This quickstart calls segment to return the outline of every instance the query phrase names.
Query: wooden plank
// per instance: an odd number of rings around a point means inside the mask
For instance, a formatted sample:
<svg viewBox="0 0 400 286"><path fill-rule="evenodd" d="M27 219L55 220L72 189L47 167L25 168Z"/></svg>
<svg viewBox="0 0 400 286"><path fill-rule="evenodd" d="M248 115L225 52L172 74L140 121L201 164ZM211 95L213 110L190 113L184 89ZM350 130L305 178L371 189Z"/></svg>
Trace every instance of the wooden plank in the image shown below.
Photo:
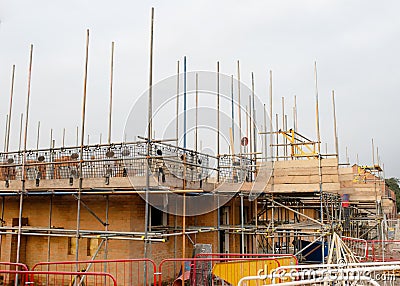
<svg viewBox="0 0 400 286"><path fill-rule="evenodd" d="M355 191L354 190L353 188L349 188L341 187L339 191L337 192L341 195L346 194L351 194Z"/></svg>
<svg viewBox="0 0 400 286"><path fill-rule="evenodd" d="M339 181L353 181L354 177L354 175L352 174L339 174Z"/></svg>
<svg viewBox="0 0 400 286"><path fill-rule="evenodd" d="M354 188L359 189L375 189L379 190L379 189L383 190L383 184L382 186L378 185L375 186L374 184L366 183L359 183L353 182L353 184Z"/></svg>
<svg viewBox="0 0 400 286"><path fill-rule="evenodd" d="M341 181L340 184L340 188L343 189L351 188L353 191L353 182L351 181L344 181L346 182Z"/></svg>
<svg viewBox="0 0 400 286"><path fill-rule="evenodd" d="M280 161L276 161L274 164L274 168L279 169L279 168L283 169L302 168L300 169L307 168L318 168L319 164L318 159L312 159L310 160L294 160ZM336 158L333 158L329 159L322 159L321 162L321 166L324 167L338 167L338 163Z"/></svg>
<svg viewBox="0 0 400 286"><path fill-rule="evenodd" d="M318 167L306 167L304 168L291 168L293 169L288 168L284 169L285 168L275 168L273 174L275 176L294 175L292 176L301 175L307 176L310 175L318 175L319 173ZM322 173L322 174L329 175L337 175L338 173L337 168L335 167L325 167L321 169Z"/></svg>
<svg viewBox="0 0 400 286"><path fill-rule="evenodd" d="M364 205L361 206L361 204L367 204L371 206L375 206L375 199L371 197L361 198L363 197L356 197L358 198L354 198L354 200L350 200L350 203L355 205L359 207L360 208L364 208Z"/></svg>
<svg viewBox="0 0 400 286"><path fill-rule="evenodd" d="M283 193L286 192L290 193L295 192L318 192L319 190L319 184L275 184L273 187L273 192ZM322 186L323 191L328 192L337 192L341 189L339 183L327 183ZM265 190L265 191L270 192L271 192L271 185L269 184Z"/></svg>
<svg viewBox="0 0 400 286"><path fill-rule="evenodd" d="M362 194L365 193L365 194L370 192L371 193L382 193L382 191L378 189L370 188L352 188L354 189L353 193L358 193Z"/></svg>
<svg viewBox="0 0 400 286"><path fill-rule="evenodd" d="M321 178L317 175L311 175L309 176L275 176L273 182L276 184L319 184ZM339 181L337 175L322 175L322 183L339 183Z"/></svg>
<svg viewBox="0 0 400 286"><path fill-rule="evenodd" d="M274 183L277 184L302 184L319 183L319 176L317 175L313 175L311 176L278 176L274 177ZM325 183L337 183L338 181L338 176L336 175L323 175L322 178L322 182Z"/></svg>
<svg viewBox="0 0 400 286"><path fill-rule="evenodd" d="M375 196L355 195L350 198L350 202L354 201L361 202L370 202L375 203L376 199L376 197ZM382 197L378 196L377 199L379 199Z"/></svg>
<svg viewBox="0 0 400 286"><path fill-rule="evenodd" d="M353 168L349 167L341 167L338 169L338 173L341 175L351 174L352 176L354 173Z"/></svg>

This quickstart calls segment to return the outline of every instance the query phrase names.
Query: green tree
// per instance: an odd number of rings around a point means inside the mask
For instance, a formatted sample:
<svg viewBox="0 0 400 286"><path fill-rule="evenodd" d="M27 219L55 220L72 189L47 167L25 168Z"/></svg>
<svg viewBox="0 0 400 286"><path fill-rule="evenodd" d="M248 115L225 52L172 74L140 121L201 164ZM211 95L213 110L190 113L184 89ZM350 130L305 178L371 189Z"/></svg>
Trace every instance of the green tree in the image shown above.
<svg viewBox="0 0 400 286"><path fill-rule="evenodd" d="M385 179L385 181L386 185L393 191L395 192L397 205L397 212L400 212L400 189L399 184L400 180L397 178L391 177L393 178Z"/></svg>

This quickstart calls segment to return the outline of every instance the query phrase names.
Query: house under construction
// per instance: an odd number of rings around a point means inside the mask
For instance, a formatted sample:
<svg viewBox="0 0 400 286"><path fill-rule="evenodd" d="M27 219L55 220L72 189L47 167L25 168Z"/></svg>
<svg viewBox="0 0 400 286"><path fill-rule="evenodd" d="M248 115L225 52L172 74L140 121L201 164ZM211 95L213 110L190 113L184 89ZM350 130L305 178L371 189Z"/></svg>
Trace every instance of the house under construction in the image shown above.
<svg viewBox="0 0 400 286"><path fill-rule="evenodd" d="M209 167L192 162L206 162L209 156L163 143L127 142L118 144L59 148L5 153L1 154L2 207L1 218L1 261L22 262L31 267L37 262L46 261L137 258L145 255L157 262L170 257L191 257L195 244L210 244L215 253L260 253L295 254L302 260L302 247L298 241L327 241L332 231L341 233L345 236L368 239L387 239L388 221L395 216L396 201L392 192L386 188L378 166L339 166L337 157L326 157L317 154L303 158L294 154L288 154L293 158L282 160L277 158L268 165L253 159L240 160L239 156L223 155L219 158L221 171L219 181L205 179L201 181L190 181ZM206 214L189 217L168 214L153 206L149 206L147 233L144 228L146 203L143 197L147 189L163 203L171 195L189 196L204 195L217 198L221 195L231 197L227 203ZM146 184L146 168L148 162L152 174L148 188ZM263 168L272 171L272 176L267 180L263 181ZM245 180L237 182L233 175L246 174ZM182 156L195 156L197 160L182 160ZM253 199L255 186L263 190ZM187 174L182 177L176 176L171 170ZM176 205L174 211L182 210L183 205ZM79 162L80 152L83 156L83 162ZM191 187L184 191L183 184ZM235 164L236 160L246 164ZM148 151L150 159L145 158Z"/></svg>
<svg viewBox="0 0 400 286"><path fill-rule="evenodd" d="M26 146L18 151L0 152L0 193L1 199L0 260L4 262L21 262L31 268L38 262L139 258L150 258L158 263L164 259L192 257L196 245L210 245L214 253L294 254L299 261L312 261L307 245L317 243L330 245L332 233L364 240L386 240L391 237L392 220L396 218L396 196L385 184L380 162L373 162L369 167L339 163L338 149L334 154L321 153L321 139L309 140L294 127L289 128L283 124L260 133L267 143L257 150L252 139L241 145L253 144L249 152L209 155L162 140L144 138L134 142L128 142L85 145L83 129L81 146L63 147L27 151ZM199 208L199 215L186 216L187 210ZM173 278L180 270L175 263L169 274ZM200 211L203 203L213 211ZM324 259L324 247L320 247L320 261ZM210 161L217 161L214 167Z"/></svg>

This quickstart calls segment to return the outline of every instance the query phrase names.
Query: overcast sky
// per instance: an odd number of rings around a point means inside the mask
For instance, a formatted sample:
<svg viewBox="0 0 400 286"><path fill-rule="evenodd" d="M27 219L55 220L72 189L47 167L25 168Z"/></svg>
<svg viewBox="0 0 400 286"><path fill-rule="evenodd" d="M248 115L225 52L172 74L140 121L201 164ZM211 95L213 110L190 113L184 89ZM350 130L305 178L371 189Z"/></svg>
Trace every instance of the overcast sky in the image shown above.
<svg viewBox="0 0 400 286"><path fill-rule="evenodd" d="M53 128L56 145L60 146L63 127L67 130L66 145L75 145L75 127L80 126L86 29L90 28L90 48L87 107L87 129L91 143L98 143L101 132L106 140L109 84L109 69L111 42L116 41L115 57L113 141L121 141L126 120L133 103L148 87L150 10L155 6L154 79L155 83L176 73L176 61L188 56L188 70L216 71L216 62L220 61L222 74L236 74L236 61L240 59L243 83L250 84L251 72L255 72L255 87L258 97L267 104L268 72L272 69L274 76L274 111L281 111L281 97L285 97L287 111L292 108L294 94L298 99L298 116L300 132L315 140L315 101L313 64L317 61L320 102L322 142L328 142L328 151L334 152L331 89L335 90L336 95L341 161L345 162L345 146L349 149L350 162L354 163L358 153L361 164L372 164L371 138L374 138L386 170L386 176L399 176L398 132L400 96L400 40L399 1L344 1L304 0L288 1L104 1L75 0L62 1L0 0L0 134L4 134L5 122L9 100L12 64L16 65L15 92L11 136L12 149L18 148L19 116L24 111L27 91L27 76L30 44L34 44L34 52L28 146L35 147L37 121L41 121L40 145L44 148L49 146L49 129Z"/></svg>

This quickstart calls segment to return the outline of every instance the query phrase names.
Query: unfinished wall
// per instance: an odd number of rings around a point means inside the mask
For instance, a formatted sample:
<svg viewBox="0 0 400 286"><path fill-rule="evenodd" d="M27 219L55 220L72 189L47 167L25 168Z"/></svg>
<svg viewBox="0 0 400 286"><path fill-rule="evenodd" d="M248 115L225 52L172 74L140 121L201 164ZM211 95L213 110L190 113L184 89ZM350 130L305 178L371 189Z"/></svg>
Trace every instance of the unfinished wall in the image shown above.
<svg viewBox="0 0 400 286"><path fill-rule="evenodd" d="M45 231L37 231L45 236L26 235L26 244L21 251L21 261L31 267L36 263L42 261L47 261L50 252L50 261L75 260L75 237L50 237L50 248L48 253L48 238ZM109 231L144 232L144 201L137 195L118 195L109 197ZM54 196L52 200L52 206L51 225L52 229L76 229L77 201L71 196ZM51 196L29 196L24 198L23 213L22 217L27 218L27 225L31 228L49 228L50 208ZM144 257L144 241L114 240L110 239L108 245L108 259L139 258ZM151 242L149 249L149 257L158 262L165 258L182 257L182 236L178 236L176 240L172 235L164 242ZM5 198L4 206L4 215L5 227L11 226L13 219L18 218L19 202L19 196ZM90 207L101 219L105 220L106 196L91 195L93 196L82 196L82 201ZM90 259L101 239L95 239L90 243L88 238L81 238L79 245L79 260L85 260ZM81 207L81 230L105 230L104 226L91 215L85 208ZM1 241L1 261L12 261L12 238L18 235L3 234ZM217 234L215 231L190 235L194 243L208 243L213 244L213 249L217 250ZM217 213L214 212L196 217L196 226L212 226L217 224ZM189 239L186 239L186 255L191 258L193 246ZM168 215L168 225L173 229L176 218L172 215ZM102 247L97 255L98 259L104 259L104 247ZM187 226L195 224L195 218L188 217ZM178 230L182 225L182 217L177 217Z"/></svg>

